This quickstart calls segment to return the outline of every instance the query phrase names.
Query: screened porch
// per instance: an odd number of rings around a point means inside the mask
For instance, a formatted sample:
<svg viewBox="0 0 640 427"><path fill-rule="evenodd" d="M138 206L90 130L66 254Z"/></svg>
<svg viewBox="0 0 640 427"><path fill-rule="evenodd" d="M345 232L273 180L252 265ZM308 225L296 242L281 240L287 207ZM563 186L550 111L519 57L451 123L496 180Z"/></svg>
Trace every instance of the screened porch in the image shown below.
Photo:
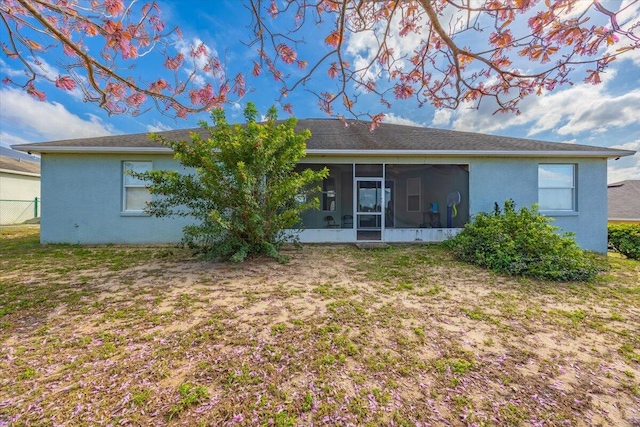
<svg viewBox="0 0 640 427"><path fill-rule="evenodd" d="M442 240L463 226L469 220L469 178L468 165L444 164L314 164L298 164L298 171L308 168L319 170L326 166L329 170L329 175L321 184L321 191L316 195L320 201L320 209L303 213L302 221L303 231L300 235L301 241L320 242L385 241L391 242L412 241L434 241Z"/></svg>

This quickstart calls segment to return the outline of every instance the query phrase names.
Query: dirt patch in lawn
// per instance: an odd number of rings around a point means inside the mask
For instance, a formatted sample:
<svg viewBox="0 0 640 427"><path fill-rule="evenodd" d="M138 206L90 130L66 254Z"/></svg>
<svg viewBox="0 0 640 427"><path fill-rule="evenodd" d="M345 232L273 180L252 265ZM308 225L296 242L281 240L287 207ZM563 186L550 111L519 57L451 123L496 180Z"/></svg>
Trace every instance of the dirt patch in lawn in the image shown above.
<svg viewBox="0 0 640 427"><path fill-rule="evenodd" d="M640 426L640 263L612 258L612 269L595 283L551 283L499 276L452 260L444 250L436 246L408 246L362 251L350 246L307 246L286 251L292 260L285 266L268 259L254 259L240 265L193 260L180 248L38 246L36 228L1 233L0 255L0 425L400 425L581 425Z"/></svg>

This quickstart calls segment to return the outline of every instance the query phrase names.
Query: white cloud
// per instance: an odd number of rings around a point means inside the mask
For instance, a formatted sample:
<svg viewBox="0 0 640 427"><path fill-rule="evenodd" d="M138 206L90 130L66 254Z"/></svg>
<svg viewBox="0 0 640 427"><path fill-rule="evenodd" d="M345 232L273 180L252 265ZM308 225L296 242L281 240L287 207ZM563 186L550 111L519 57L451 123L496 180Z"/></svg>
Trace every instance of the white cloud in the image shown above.
<svg viewBox="0 0 640 427"><path fill-rule="evenodd" d="M451 119L453 115L453 111L449 109L439 109L435 111L433 119L430 125L437 127L448 127L450 123Z"/></svg>
<svg viewBox="0 0 640 427"><path fill-rule="evenodd" d="M578 18L585 13L586 10L592 7L592 3L588 1L583 1L581 2L576 2L572 4L570 9L564 11L561 15L562 19Z"/></svg>
<svg viewBox="0 0 640 427"><path fill-rule="evenodd" d="M425 124L423 123L416 122L410 119L395 115L394 113L386 113L382 121L384 123L396 124L400 125L411 126L421 127L425 127Z"/></svg>
<svg viewBox="0 0 640 427"><path fill-rule="evenodd" d="M575 135L583 132L590 131L601 133L612 127L623 127L629 125L636 124L638 119L638 111L640 108L640 88L619 96L613 96L603 93L596 99L592 98L586 102L575 103L575 99L583 99L563 96L565 103L573 102L575 110L566 124L556 131L561 135ZM565 117L572 113L569 109L564 115Z"/></svg>
<svg viewBox="0 0 640 427"><path fill-rule="evenodd" d="M15 69L11 67L1 58L0 59L0 72L1 72L5 75L12 77L20 76L24 77L25 75L24 71L22 70Z"/></svg>
<svg viewBox="0 0 640 427"><path fill-rule="evenodd" d="M179 39L175 46L175 47L178 52L184 55L184 64L182 68L185 73L190 77L194 85L198 87L202 87L206 84L205 75L201 70L207 65L208 58L218 56L218 52L214 49L211 48L199 38L195 37L191 40ZM204 45L205 54L199 57L194 57L191 55L192 49L201 45Z"/></svg>
<svg viewBox="0 0 640 427"><path fill-rule="evenodd" d="M610 160L608 164L608 181L609 183L627 180L640 179L640 139L622 144L612 146L612 148L637 151L634 156L621 157L619 160Z"/></svg>
<svg viewBox="0 0 640 427"><path fill-rule="evenodd" d="M347 40L345 52L354 57L354 68L358 69L358 64L365 64L375 59L382 39L387 26L387 21L383 20L370 30L352 33ZM423 33L424 25L416 31L408 31L405 36L400 36L402 13L396 12L389 26L388 36L385 40L387 47L393 49L393 57L398 58L414 54L414 50L419 46L425 37ZM443 10L439 19L441 25L452 35L465 30L469 24L477 18L478 12L470 12L462 8L447 6ZM474 3L478 6L483 2L472 0L472 8ZM420 23L426 23L426 15ZM397 64L402 67L401 63Z"/></svg>
<svg viewBox="0 0 640 427"><path fill-rule="evenodd" d="M521 115L506 114L494 114L495 104L489 99L484 99L478 110L461 108L454 113L453 130L480 131L489 133L517 126L528 126L527 136L531 137L544 131L553 131L562 136L578 135L586 132L595 133L603 133L613 128L620 128L637 124L640 107L640 88L618 95L611 95L610 90L615 83L616 74L615 70L610 70L599 85L580 83L566 89L537 96L533 94L520 102Z"/></svg>
<svg viewBox="0 0 640 427"><path fill-rule="evenodd" d="M15 89L1 89L0 94L1 101L0 106L0 126L4 129L22 129L34 136L29 142L47 141L65 139L102 136L118 133L111 125L105 123L95 115L87 114L88 119L84 119L70 112L62 105L56 102L39 102L23 91ZM3 134L3 141L7 138L19 138L7 133L8 137Z"/></svg>
<svg viewBox="0 0 640 427"><path fill-rule="evenodd" d="M45 80L36 80L36 87L39 88L39 82L53 85L56 79L61 75L65 75L68 73L66 72L61 73L60 70L50 64L42 58L37 58L31 57L28 61L33 68L35 72L44 77ZM20 77L24 80L17 79L15 83L22 84L26 81L27 75L23 69L15 69L10 67L7 63L0 59L0 71L4 74L10 77ZM73 90L68 91L64 89L64 92L76 99L81 101L84 100L84 94L80 87L76 86ZM82 82L87 81L83 78L79 77ZM73 77L78 77L77 75Z"/></svg>
<svg viewBox="0 0 640 427"><path fill-rule="evenodd" d="M207 58L211 56L217 56L217 51L211 48L199 38L195 37L191 40L179 39L175 46L179 53L183 54L185 58L185 63L191 61L198 67L196 68L202 69L207 63ZM199 45L204 45L204 49L206 54L199 57L194 57L191 55L192 49L201 46Z"/></svg>
<svg viewBox="0 0 640 427"><path fill-rule="evenodd" d="M33 142L23 138L10 134L6 132L2 131L0 134L0 145L6 148L10 148L11 145L22 144L27 144Z"/></svg>
<svg viewBox="0 0 640 427"><path fill-rule="evenodd" d="M24 59L35 69L33 70L50 80L55 80L60 74L58 69L50 65L47 61L42 58L29 57ZM17 76L26 77L25 71L22 69L17 69L13 68L7 63L0 58L0 71L10 76L15 77Z"/></svg>
<svg viewBox="0 0 640 427"><path fill-rule="evenodd" d="M621 144L614 145L609 148L627 150L640 151L640 140L635 140L637 141L633 141Z"/></svg>
<svg viewBox="0 0 640 427"><path fill-rule="evenodd" d="M360 32L353 33L348 37L346 45L345 53L351 57L351 61L355 70L360 70L360 78L377 80L380 76L382 68L377 61L378 51L386 29L386 20L377 25L373 29ZM393 18L390 25L389 33L384 40L387 48L393 50L393 57L398 61L392 66L402 69L405 65L406 59L400 60L398 59L414 55L414 50L418 48L424 38L420 31L416 32L409 32L403 36L399 36L401 16L399 12Z"/></svg>
<svg viewBox="0 0 640 427"><path fill-rule="evenodd" d="M637 38L639 29L637 25L640 21L640 3L634 2L634 0L624 0L620 5L619 10L622 11L618 14L617 19L623 31L629 31L634 32ZM636 47L634 50L628 51L619 56L619 59L632 61L636 65L640 66L640 48ZM623 38L620 42L608 47L607 52L611 54L616 54L618 49L628 47L634 44L633 40Z"/></svg>
<svg viewBox="0 0 640 427"><path fill-rule="evenodd" d="M50 80L55 80L60 74L59 70L55 67L51 66L47 61L42 58L36 58L31 58L31 65L40 73L46 78Z"/></svg>
<svg viewBox="0 0 640 427"><path fill-rule="evenodd" d="M160 132L164 131L173 130L174 129L170 126L166 125L157 121L156 120L153 124L149 125L146 126L148 132Z"/></svg>

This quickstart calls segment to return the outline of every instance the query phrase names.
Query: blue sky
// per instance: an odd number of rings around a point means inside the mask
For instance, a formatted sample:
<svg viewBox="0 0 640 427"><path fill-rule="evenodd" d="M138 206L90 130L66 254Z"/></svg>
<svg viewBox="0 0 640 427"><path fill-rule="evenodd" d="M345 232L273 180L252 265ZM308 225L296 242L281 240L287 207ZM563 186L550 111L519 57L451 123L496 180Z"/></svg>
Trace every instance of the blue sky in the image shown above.
<svg viewBox="0 0 640 427"><path fill-rule="evenodd" d="M599 85L584 84L576 77L576 84L543 95L526 98L521 104L522 114L494 114L489 104L481 105L480 109L436 110L429 105L418 109L413 101L395 101L390 111L382 110L374 99L362 98L362 103L371 102L373 112L386 112L388 122L562 142L613 147L640 151L640 50L615 60ZM198 120L207 119L207 114L191 116L186 120L168 118L153 110L137 117L121 116L110 117L96 105L83 102L78 92L63 92L55 89L52 84L40 83L40 89L47 91L47 102L38 102L25 93L7 86L0 87L0 145L5 147L16 144L105 135L133 133L195 127ZM250 76L253 62L258 55L241 42L248 42L250 16L240 1L206 1L184 0L179 2L159 2L168 25L180 27L187 42L202 40L222 58L229 76L241 71L248 73L247 82L251 91L242 99L226 108L229 121L241 121L244 102L253 101L262 113L278 98L278 87L266 74L257 78ZM609 162L609 182L640 178L640 154ZM294 115L300 118L324 117L314 98L302 89L290 94L287 101L293 104ZM306 44L300 48L300 57L327 49L319 35L309 31L305 36ZM349 40L353 61L366 50L368 41L365 37ZM141 75L154 71L163 58L157 54L153 64L153 58L138 63L138 70ZM0 76L16 74L17 64L3 55L0 59ZM41 59L50 67L52 75L59 74L55 56L46 54ZM329 87L333 84L322 71L316 78L315 83ZM398 39L397 49L411 49L411 39ZM636 6L630 21L637 21L640 17L640 4ZM0 37L7 37L1 29ZM279 117L288 116L282 112Z"/></svg>

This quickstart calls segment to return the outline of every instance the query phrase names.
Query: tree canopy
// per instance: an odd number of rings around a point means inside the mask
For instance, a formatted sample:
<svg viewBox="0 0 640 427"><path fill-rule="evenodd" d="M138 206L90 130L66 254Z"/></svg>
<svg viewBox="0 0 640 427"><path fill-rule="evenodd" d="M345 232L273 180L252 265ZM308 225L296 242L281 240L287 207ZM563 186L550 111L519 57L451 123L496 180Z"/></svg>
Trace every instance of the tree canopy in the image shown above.
<svg viewBox="0 0 640 427"><path fill-rule="evenodd" d="M2 0L0 16L6 35L2 37L3 55L23 66L24 76L5 76L3 82L21 87L37 99L45 99L46 95L39 87L39 80L47 79L63 90L81 89L87 102L95 102L112 114L138 114L154 105L163 113L179 117L223 106L226 102L244 97L252 77L268 73L281 87L280 107L291 113L287 94L303 89L316 96L320 109L330 115L350 114L371 119L375 125L395 100L414 100L418 106L429 103L438 108L457 108L463 103L476 107L485 100L494 103L496 111L517 112L520 99L581 80L598 85L607 66L619 56L640 48L640 22L636 16L639 0L610 1L594 0L374 0L246 0L237 10L251 18L250 37L244 41L256 60L249 59L248 73L226 74L223 59L204 43L190 46L186 51L175 47L185 43L179 28L165 25L158 3L120 0ZM136 75L135 60L149 54L161 55L163 66L154 76ZM38 59L45 51L58 53L59 62L66 74L51 77ZM323 40L325 49L302 49L311 37ZM363 94L373 94L381 101L378 106L357 102ZM328 87L320 75L330 77L334 83Z"/></svg>

